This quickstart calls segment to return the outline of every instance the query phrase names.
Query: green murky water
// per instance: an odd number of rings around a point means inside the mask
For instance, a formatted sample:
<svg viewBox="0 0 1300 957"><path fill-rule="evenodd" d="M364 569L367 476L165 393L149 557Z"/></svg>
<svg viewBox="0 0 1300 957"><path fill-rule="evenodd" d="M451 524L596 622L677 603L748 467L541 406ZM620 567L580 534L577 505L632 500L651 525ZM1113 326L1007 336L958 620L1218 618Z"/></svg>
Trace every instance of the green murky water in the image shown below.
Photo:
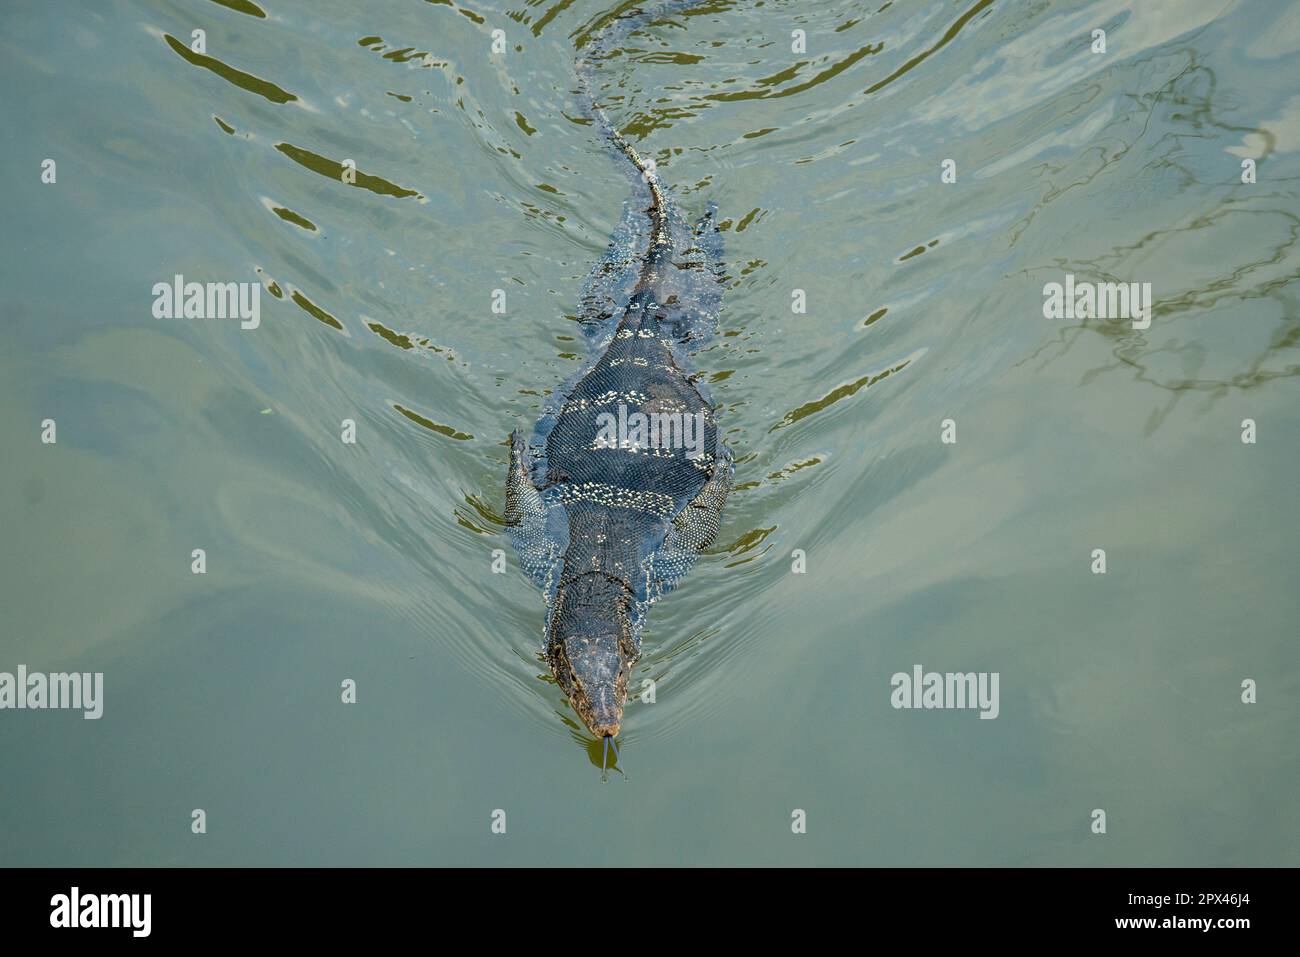
<svg viewBox="0 0 1300 957"><path fill-rule="evenodd" d="M1300 864L1295 479L1300 462L1298 269L1300 12L1287 2L711 2L637 36L609 67L612 113L693 215L714 199L724 220L729 279L720 337L699 355L739 465L721 536L687 582L652 614L637 678L656 679L655 703L630 702L619 773L602 785L591 744L538 659L543 610L501 532L506 437L578 363L577 293L619 217L626 185L576 106L574 45L610 3L118 2L4 4L0 399L1 669L104 672L104 714L0 710L0 862L18 864L637 863ZM891 675L924 669L1000 674L1000 714L891 708ZM154 318L152 286L179 274L195 282L262 282L260 322ZM1151 283L1151 323L1044 318L1044 285L1074 279ZM207 834L190 833L194 808L207 812ZM507 834L490 833L493 810L507 812Z"/></svg>

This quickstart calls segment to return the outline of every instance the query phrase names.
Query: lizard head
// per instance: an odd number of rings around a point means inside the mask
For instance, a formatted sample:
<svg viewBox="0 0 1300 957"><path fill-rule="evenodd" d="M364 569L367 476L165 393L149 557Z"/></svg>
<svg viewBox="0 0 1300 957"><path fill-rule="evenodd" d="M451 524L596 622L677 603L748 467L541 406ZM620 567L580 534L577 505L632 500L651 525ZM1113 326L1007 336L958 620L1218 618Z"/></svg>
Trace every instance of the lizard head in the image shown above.
<svg viewBox="0 0 1300 957"><path fill-rule="evenodd" d="M631 670L638 656L630 619L630 593L623 583L602 573L587 573L558 588L548 636L547 658L554 676L584 724L597 738L613 738L619 733Z"/></svg>

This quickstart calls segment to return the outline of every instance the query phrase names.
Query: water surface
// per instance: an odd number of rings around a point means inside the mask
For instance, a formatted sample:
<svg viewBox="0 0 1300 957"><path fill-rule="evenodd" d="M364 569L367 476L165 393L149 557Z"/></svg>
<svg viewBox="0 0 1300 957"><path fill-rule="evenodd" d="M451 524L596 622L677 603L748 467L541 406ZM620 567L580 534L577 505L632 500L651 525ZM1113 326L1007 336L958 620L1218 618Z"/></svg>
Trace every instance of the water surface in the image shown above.
<svg viewBox="0 0 1300 957"><path fill-rule="evenodd" d="M619 218L627 185L579 110L573 64L580 43L613 2L346 3L336 0L8 3L1 12L5 209L0 275L3 526L0 667L104 672L105 715L0 711L0 861L12 864L1300 864L1295 488L1300 444L1297 288L1300 14L1287 2L1073 3L710 0L637 34L605 68L610 115L657 166L688 216L719 204L729 265L720 336L698 355L739 463L720 538L682 587L653 611L637 676L656 680L655 703L629 703L620 771L601 783L597 752L539 659L543 610L501 529L507 438L582 361L577 295ZM913 668L1000 673L1000 716L891 708L890 676ZM1152 324L1044 319L1042 286L1065 277L1153 284ZM153 318L151 286L178 273L191 280L263 283L261 324ZM208 833L191 834L191 809L207 811ZM206 549L207 574L191 575L192 549ZM1258 681L1258 704L1240 702L1245 678ZM1107 834L1089 832L1094 808L1107 811ZM57 445L40 443L45 418L57 421ZM507 834L489 832L493 810L506 810ZM1257 161L1257 183L1241 183L1242 159ZM807 812L807 834L791 834L792 810ZM57 182L41 184L43 159L56 159Z"/></svg>

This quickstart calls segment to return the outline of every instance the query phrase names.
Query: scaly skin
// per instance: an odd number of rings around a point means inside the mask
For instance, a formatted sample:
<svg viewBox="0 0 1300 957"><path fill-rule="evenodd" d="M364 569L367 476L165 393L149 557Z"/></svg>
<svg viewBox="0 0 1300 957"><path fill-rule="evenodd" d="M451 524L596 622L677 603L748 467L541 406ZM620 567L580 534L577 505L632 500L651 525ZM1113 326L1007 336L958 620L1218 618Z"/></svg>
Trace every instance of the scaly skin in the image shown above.
<svg viewBox="0 0 1300 957"><path fill-rule="evenodd" d="M674 209L651 164L645 161L613 126L595 99L585 61L578 69L589 112L610 145L648 187L647 229L636 262L636 281L616 325L590 369L567 389L544 434L544 475L535 475L521 438L513 435L506 514L526 569L548 594L546 657L552 673L586 727L599 738L612 740L620 731L631 672L640 655L640 621L645 608L684 575L697 551L711 543L730 481L731 458L719 441L711 403L685 367L685 345L693 336L692 322L709 310L686 299L700 287L682 279L685 271L710 268L706 255L673 240ZM691 416L703 425L702 449L610 446L597 441L601 413L614 413L621 405L629 418L637 413ZM659 5L651 14L636 10L614 20L623 35L658 12L684 7L680 2ZM713 228L711 213L697 229ZM613 316L583 317L595 323Z"/></svg>
<svg viewBox="0 0 1300 957"><path fill-rule="evenodd" d="M629 621L638 577L651 550L663 541L679 498L695 499L709 479L714 457L692 460L685 449L591 449L592 439L598 432L596 416L621 402L629 413L676 412L700 415L705 424L704 449L714 449L717 435L711 408L687 374L675 363L671 340L660 332L654 297L637 292L610 345L595 367L575 386L552 431L547 445L548 479L558 485L568 517L569 537L548 634L547 656L555 676L587 727L598 737L618 734L629 676L640 650Z"/></svg>

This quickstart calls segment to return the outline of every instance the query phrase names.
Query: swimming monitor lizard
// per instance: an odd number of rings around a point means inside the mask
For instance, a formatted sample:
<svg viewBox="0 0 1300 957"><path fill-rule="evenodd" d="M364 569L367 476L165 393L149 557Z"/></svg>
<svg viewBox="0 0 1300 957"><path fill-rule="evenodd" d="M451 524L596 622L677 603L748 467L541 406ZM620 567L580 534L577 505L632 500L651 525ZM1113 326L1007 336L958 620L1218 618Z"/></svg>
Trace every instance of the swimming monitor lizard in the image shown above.
<svg viewBox="0 0 1300 957"><path fill-rule="evenodd" d="M685 224L654 169L614 127L596 98L595 69L637 29L692 5L679 2L623 10L609 17L595 32L576 68L586 111L634 187L608 251L586 280L579 318L590 351L582 369L551 396L528 444L517 430L511 435L505 519L525 572L542 589L546 605L545 656L553 675L586 727L609 747L619 733L632 669L640 655L642 626L648 607L675 586L715 537L734 468L732 455L719 437L710 393L691 371L687 356L713 336L721 299L721 244L714 205L693 227Z"/></svg>

